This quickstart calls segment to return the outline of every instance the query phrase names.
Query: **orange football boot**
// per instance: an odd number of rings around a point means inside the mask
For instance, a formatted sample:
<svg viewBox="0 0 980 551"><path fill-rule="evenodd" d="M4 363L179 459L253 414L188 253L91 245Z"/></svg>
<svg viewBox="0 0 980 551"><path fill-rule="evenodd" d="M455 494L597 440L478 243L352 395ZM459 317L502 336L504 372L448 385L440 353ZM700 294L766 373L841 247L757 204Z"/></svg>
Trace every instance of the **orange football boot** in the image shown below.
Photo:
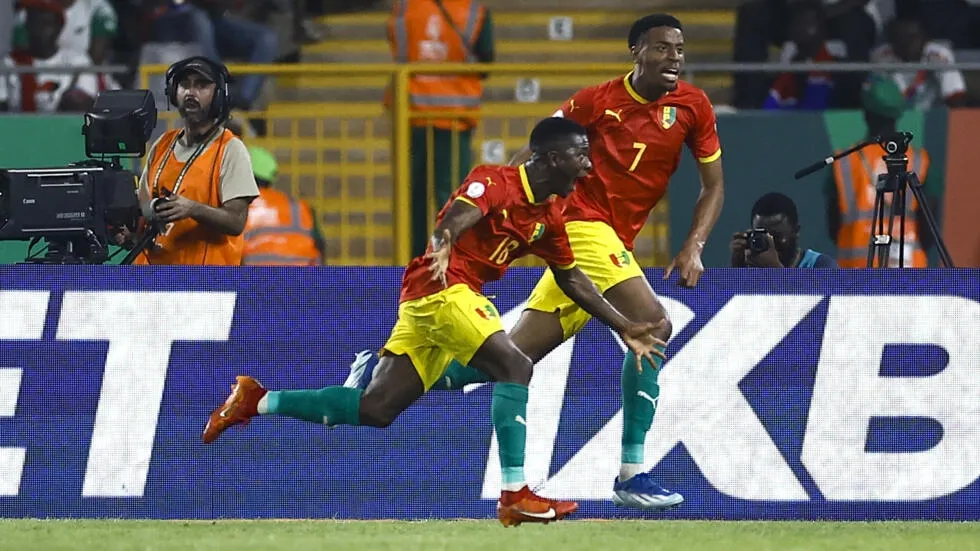
<svg viewBox="0 0 980 551"><path fill-rule="evenodd" d="M240 424L244 425L248 423L251 418L258 415L257 406L259 400L268 392L257 380L248 376L238 376L236 384L231 387L232 392L223 404L214 410L211 414L202 435L202 440L206 443L210 443L217 439L225 430L234 425Z"/></svg>
<svg viewBox="0 0 980 551"><path fill-rule="evenodd" d="M516 526L524 522L547 523L562 519L576 511L579 505L575 502L553 500L536 495L525 485L521 490L515 492L503 491L497 505L497 514L500 521L505 527Z"/></svg>

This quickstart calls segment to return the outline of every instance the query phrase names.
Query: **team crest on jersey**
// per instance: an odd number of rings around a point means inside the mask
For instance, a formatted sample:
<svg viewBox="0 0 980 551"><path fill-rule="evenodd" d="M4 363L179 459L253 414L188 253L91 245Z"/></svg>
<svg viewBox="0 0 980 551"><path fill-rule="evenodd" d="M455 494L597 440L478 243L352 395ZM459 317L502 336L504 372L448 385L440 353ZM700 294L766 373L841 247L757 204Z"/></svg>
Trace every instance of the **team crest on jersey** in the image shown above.
<svg viewBox="0 0 980 551"><path fill-rule="evenodd" d="M675 123L676 119L676 107L672 106L666 106L662 108L661 117L661 124L664 129L668 129Z"/></svg>
<svg viewBox="0 0 980 551"><path fill-rule="evenodd" d="M541 223L535 223L535 225L531 235L528 242L533 242L538 239L542 237L545 231L545 225Z"/></svg>

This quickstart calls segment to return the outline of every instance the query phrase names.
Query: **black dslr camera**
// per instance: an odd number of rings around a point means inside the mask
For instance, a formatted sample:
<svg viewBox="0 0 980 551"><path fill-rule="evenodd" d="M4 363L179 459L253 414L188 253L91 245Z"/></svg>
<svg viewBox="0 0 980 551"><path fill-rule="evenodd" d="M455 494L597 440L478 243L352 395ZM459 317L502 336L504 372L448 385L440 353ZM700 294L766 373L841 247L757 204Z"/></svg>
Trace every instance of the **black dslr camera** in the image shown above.
<svg viewBox="0 0 980 551"><path fill-rule="evenodd" d="M762 228L757 228L749 230L746 234L749 248L752 253L757 254L765 252L769 249L769 234L767 230Z"/></svg>

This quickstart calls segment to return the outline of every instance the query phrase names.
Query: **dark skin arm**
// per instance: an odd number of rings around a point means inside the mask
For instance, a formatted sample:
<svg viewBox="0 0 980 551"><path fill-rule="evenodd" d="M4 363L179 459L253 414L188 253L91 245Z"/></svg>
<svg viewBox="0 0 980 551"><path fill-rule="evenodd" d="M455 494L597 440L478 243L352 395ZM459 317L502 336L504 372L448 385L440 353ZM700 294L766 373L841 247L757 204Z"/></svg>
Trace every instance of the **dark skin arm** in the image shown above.
<svg viewBox="0 0 980 551"><path fill-rule="evenodd" d="M245 230L248 209L251 199L242 197L229 200L216 208L191 200L179 195L172 195L168 200L159 202L156 211L161 221L165 223L169 223L188 218L192 218L199 223L224 234L238 236Z"/></svg>
<svg viewBox="0 0 980 551"><path fill-rule="evenodd" d="M446 214L435 229L430 239L431 251L424 256L432 262L429 269L433 274L432 280L440 280L445 286L446 282L445 274L448 267L451 247L460 234L471 228L484 217L483 212L475 206L462 200L455 200Z"/></svg>
<svg viewBox="0 0 980 551"><path fill-rule="evenodd" d="M562 269L552 265L551 270L560 289L570 298L587 312L620 334L626 344L636 355L638 369L642 369L642 359L646 359L652 364L654 355L665 359L664 353L654 346L667 347L665 342L653 336L653 332L662 324L642 323L633 323L626 318L600 294L598 289L587 275L577 267Z"/></svg>
<svg viewBox="0 0 980 551"><path fill-rule="evenodd" d="M580 268L562 269L553 266L551 269L558 287L570 298L587 312L618 332L624 331L631 323L624 316L602 297L592 280Z"/></svg>
<svg viewBox="0 0 980 551"><path fill-rule="evenodd" d="M681 285L691 287L695 286L704 270L700 255L707 238L719 217L724 200L724 191L722 162L720 158L709 163L699 163L698 167L702 188L694 210L692 226L681 250L668 267L663 278L667 279L675 268L679 271Z"/></svg>

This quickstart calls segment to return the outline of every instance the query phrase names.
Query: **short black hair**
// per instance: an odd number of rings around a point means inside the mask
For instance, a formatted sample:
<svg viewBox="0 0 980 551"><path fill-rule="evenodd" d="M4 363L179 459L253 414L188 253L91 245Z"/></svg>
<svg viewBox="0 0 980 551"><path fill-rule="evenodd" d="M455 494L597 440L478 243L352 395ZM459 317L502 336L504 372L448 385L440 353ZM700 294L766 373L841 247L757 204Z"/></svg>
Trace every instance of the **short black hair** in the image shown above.
<svg viewBox="0 0 980 551"><path fill-rule="evenodd" d="M794 226L798 225L798 213L796 205L790 197L781 193L775 192L770 192L759 198L752 207L752 219L756 216L767 216L784 215L789 223Z"/></svg>
<svg viewBox="0 0 980 551"><path fill-rule="evenodd" d="M674 28L681 31L683 30L680 21L676 18L668 14L661 13L646 16L635 21L630 29L628 37L628 46L632 49L646 32L653 28L660 27L665 27Z"/></svg>
<svg viewBox="0 0 980 551"><path fill-rule="evenodd" d="M572 136L588 136L585 128L574 121L561 117L551 117L541 120L532 130L529 140L530 150L534 153L542 153L554 150L564 146L561 142Z"/></svg>

